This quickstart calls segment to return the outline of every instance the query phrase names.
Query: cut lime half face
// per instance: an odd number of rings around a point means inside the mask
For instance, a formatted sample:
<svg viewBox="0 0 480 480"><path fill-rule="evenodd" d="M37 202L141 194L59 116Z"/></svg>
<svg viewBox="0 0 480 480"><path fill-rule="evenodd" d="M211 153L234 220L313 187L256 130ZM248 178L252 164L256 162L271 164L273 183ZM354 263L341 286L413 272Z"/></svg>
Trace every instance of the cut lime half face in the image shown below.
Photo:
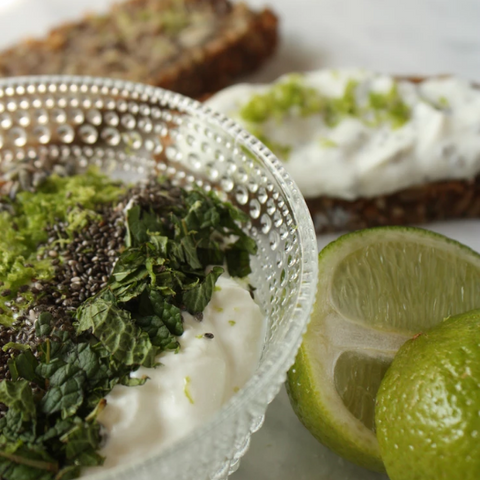
<svg viewBox="0 0 480 480"><path fill-rule="evenodd" d="M480 307L480 255L464 245L438 234L423 229L403 227L383 227L346 234L327 246L319 255L319 283L316 303L310 324L295 363L288 375L287 387L293 407L299 418L315 437L338 454L359 465L378 471L384 470L375 433L374 412L376 395L381 381L398 349L412 336L437 324L447 317Z"/></svg>

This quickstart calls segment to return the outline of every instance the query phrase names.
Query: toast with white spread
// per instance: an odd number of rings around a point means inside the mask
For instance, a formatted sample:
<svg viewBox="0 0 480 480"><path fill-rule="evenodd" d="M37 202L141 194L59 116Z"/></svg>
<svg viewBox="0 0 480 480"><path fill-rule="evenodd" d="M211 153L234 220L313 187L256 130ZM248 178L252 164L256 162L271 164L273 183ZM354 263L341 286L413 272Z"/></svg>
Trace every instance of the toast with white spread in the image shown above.
<svg viewBox="0 0 480 480"><path fill-rule="evenodd" d="M396 224L418 224L442 219L480 216L480 200L477 195L480 187L480 90L467 81L452 77L417 79L401 79L364 70L326 70L284 76L271 85L237 85L223 90L207 101L210 106L234 118L259 138L280 158L306 198L318 233Z"/></svg>

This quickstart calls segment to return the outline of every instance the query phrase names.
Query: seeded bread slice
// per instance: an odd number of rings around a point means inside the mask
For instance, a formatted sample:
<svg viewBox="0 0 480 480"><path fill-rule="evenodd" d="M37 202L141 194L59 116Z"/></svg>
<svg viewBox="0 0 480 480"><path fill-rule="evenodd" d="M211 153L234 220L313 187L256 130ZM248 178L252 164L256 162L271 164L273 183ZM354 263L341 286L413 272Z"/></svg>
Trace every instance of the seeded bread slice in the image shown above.
<svg viewBox="0 0 480 480"><path fill-rule="evenodd" d="M194 97L213 92L227 85L237 76L256 69L273 53L277 43L277 18L271 10L266 9L256 13L243 4L233 4L226 0L129 0L113 6L109 12L103 15L91 15L77 22L66 24L51 31L45 39L24 41L0 54L0 76L11 76L41 74L64 74L112 77L156 85Z"/></svg>

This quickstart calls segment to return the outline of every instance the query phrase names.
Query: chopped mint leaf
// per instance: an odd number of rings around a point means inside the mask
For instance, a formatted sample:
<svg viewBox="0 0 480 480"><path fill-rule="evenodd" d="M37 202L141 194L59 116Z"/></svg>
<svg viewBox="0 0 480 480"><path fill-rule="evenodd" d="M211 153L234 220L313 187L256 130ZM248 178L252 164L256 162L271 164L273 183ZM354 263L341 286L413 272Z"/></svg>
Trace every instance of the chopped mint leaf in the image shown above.
<svg viewBox="0 0 480 480"><path fill-rule="evenodd" d="M15 381L3 380L0 384L0 402L11 408L20 412L22 419L27 421L35 416L36 410L33 397L32 390L29 384L26 380L19 380Z"/></svg>
<svg viewBox="0 0 480 480"><path fill-rule="evenodd" d="M173 335L177 336L181 336L184 331L180 309L174 305L167 302L165 298L157 290L150 290L149 297L154 313L159 317Z"/></svg>
<svg viewBox="0 0 480 480"><path fill-rule="evenodd" d="M237 322L233 320L229 320L228 323L232 326L234 326L236 323Z"/></svg>
<svg viewBox="0 0 480 480"><path fill-rule="evenodd" d="M5 352L11 349L16 350L22 351L29 350L31 347L28 345L23 344L19 343L11 342L7 342L2 348L3 351Z"/></svg>
<svg viewBox="0 0 480 480"><path fill-rule="evenodd" d="M211 298L214 289L215 283L220 275L224 272L224 269L220 267L213 267L213 269L209 272L201 283L194 287L184 292L182 299L187 311L192 314L203 312Z"/></svg>
<svg viewBox="0 0 480 480"><path fill-rule="evenodd" d="M149 378L150 377L144 376L140 378L126 376L126 377L122 378L121 382L120 383L125 386L133 387L140 386L144 385Z"/></svg>
<svg viewBox="0 0 480 480"><path fill-rule="evenodd" d="M44 383L42 379L36 373L36 369L38 365L38 361L30 349L28 349L19 355L18 355L13 358L9 359L8 364L12 379L13 380L17 380L18 378L22 378L29 381L32 381L43 387L44 387Z"/></svg>
<svg viewBox="0 0 480 480"><path fill-rule="evenodd" d="M0 453L0 478L7 480L54 480L58 471L58 464L44 452L32 445L25 445L20 442L3 443Z"/></svg>
<svg viewBox="0 0 480 480"><path fill-rule="evenodd" d="M76 311L77 325L77 333L81 333L91 329L93 335L101 341L114 358L126 365L143 365L147 367L155 366L155 356L158 350L151 344L148 334L142 330L137 328L128 311L119 307L114 295L107 290L82 306Z"/></svg>
<svg viewBox="0 0 480 480"><path fill-rule="evenodd" d="M61 437L61 441L67 444L65 451L67 461L80 457L82 458L82 465L87 466L95 466L103 463L102 457L97 453L95 451L100 441L100 426L97 422L90 423L85 421L74 426L71 430Z"/></svg>
<svg viewBox="0 0 480 480"><path fill-rule="evenodd" d="M53 319L52 315L47 312L42 312L35 323L35 331L37 337L43 337L48 335L52 332L52 327L51 323Z"/></svg>
<svg viewBox="0 0 480 480"><path fill-rule="evenodd" d="M135 205L127 211L127 234L126 245L127 247L140 245L146 243L149 239L148 231L157 231L161 230L161 224L157 216L152 212L142 210L139 205Z"/></svg>
<svg viewBox="0 0 480 480"><path fill-rule="evenodd" d="M76 366L70 364L66 364L57 369L50 379L50 386L46 394L41 401L40 406L43 413L50 414L57 412L62 412L62 418L66 418L75 414L84 401L84 388L86 379L81 369Z"/></svg>
<svg viewBox="0 0 480 480"><path fill-rule="evenodd" d="M257 245L250 237L243 236L234 243L229 245L226 251L226 258L228 270L231 276L243 278L247 276L251 273L250 260L249 262L250 255L256 254L257 250Z"/></svg>
<svg viewBox="0 0 480 480"><path fill-rule="evenodd" d="M170 332L165 323L159 316L153 315L149 316L145 316L137 317L136 324L144 330L149 336L152 346L160 347L164 350L175 350L179 345L179 344L174 335Z"/></svg>

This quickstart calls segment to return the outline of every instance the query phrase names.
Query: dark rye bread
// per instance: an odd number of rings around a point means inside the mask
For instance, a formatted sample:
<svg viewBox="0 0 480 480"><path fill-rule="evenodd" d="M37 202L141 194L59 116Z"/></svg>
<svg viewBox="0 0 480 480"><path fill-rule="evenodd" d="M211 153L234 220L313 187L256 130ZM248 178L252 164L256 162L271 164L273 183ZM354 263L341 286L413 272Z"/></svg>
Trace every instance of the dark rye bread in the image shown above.
<svg viewBox="0 0 480 480"><path fill-rule="evenodd" d="M256 13L241 3L232 3L227 0L131 0L114 5L105 15L90 15L79 21L63 25L51 31L45 39L24 41L0 54L0 76L52 74L87 75L118 78L160 86L196 98L216 91L232 82L235 77L254 70L273 53L277 43L277 18L269 9Z"/></svg>
<svg viewBox="0 0 480 480"><path fill-rule="evenodd" d="M387 195L382 195L372 198L362 198L352 201L328 197L307 198L306 201L312 216L317 234L355 230L379 226L394 225L415 225L450 219L471 218L480 218L480 176L473 179L444 181L427 184L406 189Z"/></svg>

